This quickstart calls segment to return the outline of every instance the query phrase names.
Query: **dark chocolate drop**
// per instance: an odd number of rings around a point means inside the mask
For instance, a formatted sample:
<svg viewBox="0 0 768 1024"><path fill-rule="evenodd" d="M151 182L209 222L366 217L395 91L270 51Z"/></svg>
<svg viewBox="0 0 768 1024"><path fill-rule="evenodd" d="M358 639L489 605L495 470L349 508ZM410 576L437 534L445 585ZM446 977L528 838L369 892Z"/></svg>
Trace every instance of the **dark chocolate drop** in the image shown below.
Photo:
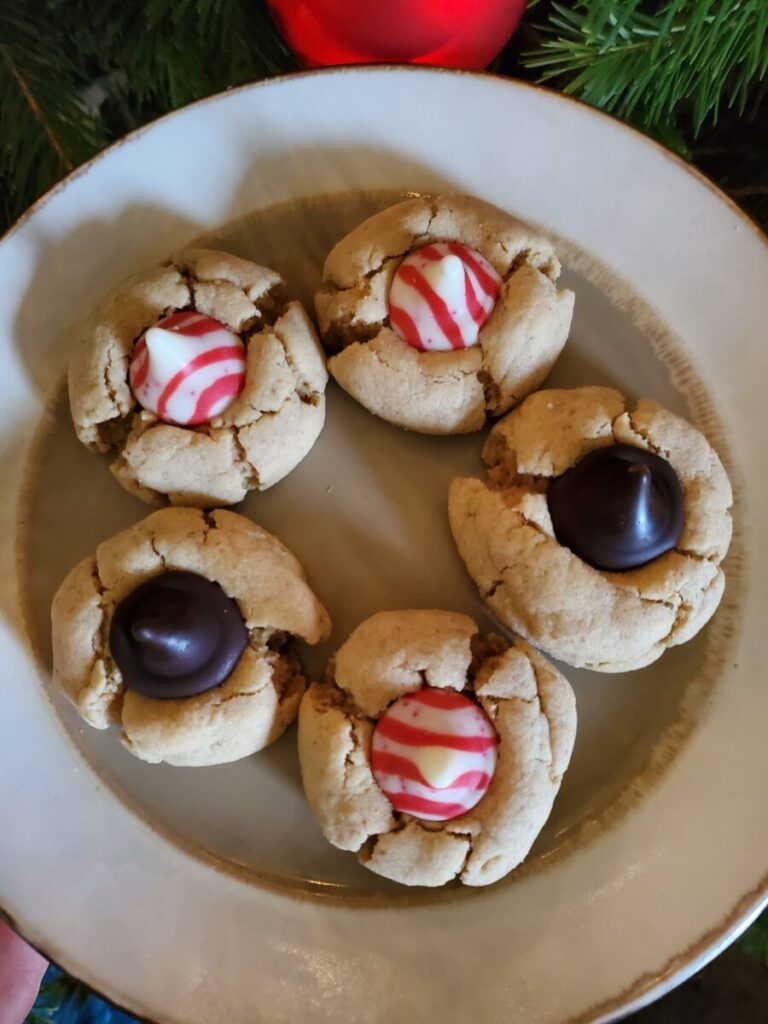
<svg viewBox="0 0 768 1024"><path fill-rule="evenodd" d="M618 444L593 450L565 473L549 482L547 499L556 539L594 568L612 571L624 571L642 566L675 547L682 531L684 515L684 495L675 471L666 460L651 452L624 444Z"/></svg>
<svg viewBox="0 0 768 1024"><path fill-rule="evenodd" d="M219 585L199 575L184 571L171 571L152 578L140 585L118 604L113 614L109 638L111 654L128 688L147 696L158 698L178 698L199 694L224 682L232 671L247 643L247 633L243 619L235 602L227 596Z"/></svg>

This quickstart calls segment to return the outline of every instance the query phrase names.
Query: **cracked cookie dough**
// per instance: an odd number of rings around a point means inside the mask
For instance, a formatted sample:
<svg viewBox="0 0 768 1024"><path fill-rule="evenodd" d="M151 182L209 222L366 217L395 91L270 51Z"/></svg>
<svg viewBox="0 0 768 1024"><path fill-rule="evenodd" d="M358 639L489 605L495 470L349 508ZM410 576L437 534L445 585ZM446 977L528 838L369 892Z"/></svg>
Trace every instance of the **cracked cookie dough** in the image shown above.
<svg viewBox="0 0 768 1024"><path fill-rule="evenodd" d="M71 410L78 438L90 449L101 452L117 451L111 470L126 490L150 503L210 507L237 503L252 489L267 489L288 474L309 452L323 427L327 376L324 357L312 324L300 303L285 298L284 283L276 272L224 252L192 248L158 267L130 279L107 300L88 324L70 362L69 385ZM216 384L223 388L227 403L201 400L203 423L184 402L191 395L169 395L147 386L134 357L138 348L153 332L172 342L180 327L167 319L177 311L195 311L242 349L233 353L207 395L216 399ZM157 416L156 400L170 413L181 409L182 422L165 422ZM180 381L172 381L174 351L161 365L171 392ZM129 365L136 392L149 407L142 408L129 382ZM177 375L190 383L188 366Z"/></svg>
<svg viewBox="0 0 768 1024"><path fill-rule="evenodd" d="M477 625L465 615L445 611L419 610L378 613L362 623L338 650L325 682L311 684L300 706L298 741L303 785L310 805L327 839L340 849L355 852L360 862L376 873L407 885L440 886L454 879L473 886L489 884L503 877L523 860L547 820L571 755L576 731L576 701L567 680L542 656L522 640L510 645L497 636L479 637ZM386 717L410 694L434 704L435 690L453 701L460 692L472 700L477 717L487 718L489 731L498 737L494 770L480 801L468 810L449 808L449 820L432 820L397 810L376 781L382 771L400 770L376 763L376 737ZM417 732L416 762L422 772L443 797L452 777L466 765L446 767L446 738ZM446 711L438 709L438 721L445 722ZM471 725L458 733L479 732ZM412 792L425 792L419 783Z"/></svg>
<svg viewBox="0 0 768 1024"><path fill-rule="evenodd" d="M316 309L323 341L331 354L328 368L341 387L371 412L398 426L430 434L466 433L481 428L488 417L504 413L542 383L566 342L573 310L574 293L555 286L561 267L550 242L504 211L468 196L451 195L407 200L368 219L336 245L326 259ZM398 312L410 294L412 309L404 324L391 317L390 289L394 286ZM404 283L397 277L413 256L417 258ZM425 290L427 281L431 293L421 301L411 285ZM426 251L429 257L420 267L418 257ZM453 350L421 351L415 346Z"/></svg>
<svg viewBox="0 0 768 1024"><path fill-rule="evenodd" d="M145 762L189 766L210 765L233 761L256 752L279 737L296 716L305 685L300 664L289 643L293 636L315 645L331 633L328 615L309 587L297 559L273 536L246 518L224 510L207 513L191 508L164 508L98 546L95 556L84 559L67 575L52 604L53 675L56 685L75 705L84 721L98 729L121 725L121 740L130 752ZM162 586L189 588L190 578L194 589L217 591L218 610L205 592L202 597L156 592ZM213 629L212 618L223 615L228 628Z"/></svg>
<svg viewBox="0 0 768 1024"><path fill-rule="evenodd" d="M538 391L493 428L482 453L489 470L486 480L459 478L452 482L449 494L450 524L459 552L485 601L501 623L568 664L608 672L628 671L652 663L669 647L690 640L712 616L722 597L725 581L720 565L730 544L732 490L720 460L700 431L651 400L643 399L633 407L618 391L600 387ZM589 452L623 444L658 455L672 466L682 490L682 528L673 547L642 565L619 572L596 568L557 540L547 496L550 482L572 470Z"/></svg>

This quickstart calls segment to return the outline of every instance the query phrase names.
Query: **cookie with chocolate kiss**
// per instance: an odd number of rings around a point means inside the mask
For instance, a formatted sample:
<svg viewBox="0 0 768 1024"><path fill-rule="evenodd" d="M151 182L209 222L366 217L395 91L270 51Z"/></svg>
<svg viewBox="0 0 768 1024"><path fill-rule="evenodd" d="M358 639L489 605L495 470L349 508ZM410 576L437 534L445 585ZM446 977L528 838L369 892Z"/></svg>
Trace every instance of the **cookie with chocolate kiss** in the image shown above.
<svg viewBox="0 0 768 1024"><path fill-rule="evenodd" d="M647 398L634 405L612 388L587 387L568 390L544 390L530 396L492 429L482 453L488 469L487 479L463 478L453 480L448 497L451 528L460 553L485 602L499 621L558 659L575 666L613 673L639 668L656 660L667 648L687 641L703 627L719 605L726 581L721 565L730 544L732 491L722 463L705 437L694 426Z"/></svg>
<svg viewBox="0 0 768 1024"><path fill-rule="evenodd" d="M122 744L140 760L184 766L209 765L233 761L257 752L278 738L294 719L306 684L294 640L316 644L331 633L328 615L308 585L301 565L277 538L244 517L222 510L209 514L188 507L163 509L99 545L95 553L73 568L57 592L52 605L53 674L55 683L89 725L101 729L118 725Z"/></svg>

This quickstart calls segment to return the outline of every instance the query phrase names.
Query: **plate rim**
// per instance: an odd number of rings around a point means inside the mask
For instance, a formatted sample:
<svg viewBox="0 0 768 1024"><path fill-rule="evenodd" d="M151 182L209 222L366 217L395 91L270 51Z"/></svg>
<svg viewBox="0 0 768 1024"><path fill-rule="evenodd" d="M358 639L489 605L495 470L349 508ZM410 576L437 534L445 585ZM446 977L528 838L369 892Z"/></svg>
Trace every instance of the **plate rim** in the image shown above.
<svg viewBox="0 0 768 1024"><path fill-rule="evenodd" d="M658 141L612 114L607 113L578 98L545 86L492 72L464 70L417 64L376 63L372 64L346 64L294 71L250 82L206 96L170 111L115 140L55 183L30 205L0 237L0 247L51 199L105 157L162 123L190 110L229 96L310 76L391 72L421 75L434 74L496 80L513 89L541 92L613 123L654 149L705 187L747 226L768 250L768 232L705 174ZM672 957L654 974L641 975L621 992L569 1019L567 1024L586 1024L619 1020L661 997L682 983L711 961L740 936L768 905L768 874L767 870L758 884L742 896L720 922L702 935L683 952ZM150 1018L142 1008L135 1009L121 1002L66 965L66 956L51 958L40 941L28 935L29 930L0 903L0 919L6 921L21 938L57 967L85 985L106 1002L119 1010L139 1017L148 1024L171 1024L171 1018Z"/></svg>
<svg viewBox="0 0 768 1024"><path fill-rule="evenodd" d="M296 70L245 83L216 92L171 110L117 138L76 167L42 193L0 236L0 246L36 212L61 190L90 169L95 163L156 126L182 113L228 96L305 77L386 71L421 74L442 74L459 77L497 80L513 88L526 89L547 94L601 118L607 119L652 147L702 184L722 201L754 231L760 241L768 248L768 229L763 229L760 224L705 173L659 141L614 114L602 110L582 99L547 86L495 72L463 69L421 64L402 64L382 62L365 64L343 64Z"/></svg>

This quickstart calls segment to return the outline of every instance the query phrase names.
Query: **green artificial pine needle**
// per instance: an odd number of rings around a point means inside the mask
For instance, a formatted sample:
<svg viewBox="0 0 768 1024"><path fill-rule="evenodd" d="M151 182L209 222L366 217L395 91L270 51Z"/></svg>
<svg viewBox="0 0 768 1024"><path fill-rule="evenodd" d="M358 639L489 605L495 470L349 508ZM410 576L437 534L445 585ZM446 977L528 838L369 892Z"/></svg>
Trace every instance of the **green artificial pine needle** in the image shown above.
<svg viewBox="0 0 768 1024"><path fill-rule="evenodd" d="M44 28L45 5L38 0L16 3L0 0L0 179L4 185L2 201L8 216L20 212L25 203L92 154L107 141L102 127L84 107L78 92L85 83L68 51L54 35L47 34Z"/></svg>
<svg viewBox="0 0 768 1024"><path fill-rule="evenodd" d="M552 2L547 23L539 27L539 45L521 56L525 66L539 71L539 80L556 84L565 91L630 121L652 134L669 137L681 118L690 120L693 137L699 134L706 120L716 121L724 104L743 111L751 93L768 72L768 3L764 0L670 0L660 3L649 0L577 0L568 7Z"/></svg>
<svg viewBox="0 0 768 1024"><path fill-rule="evenodd" d="M13 220L43 191L110 141L172 109L225 88L290 70L297 66L259 0L0 0L0 215L6 225ZM103 96L95 106L83 98L92 83L101 83Z"/></svg>
<svg viewBox="0 0 768 1024"><path fill-rule="evenodd" d="M743 949L747 954L761 961L768 969L768 912L766 912L745 932L740 941Z"/></svg>

